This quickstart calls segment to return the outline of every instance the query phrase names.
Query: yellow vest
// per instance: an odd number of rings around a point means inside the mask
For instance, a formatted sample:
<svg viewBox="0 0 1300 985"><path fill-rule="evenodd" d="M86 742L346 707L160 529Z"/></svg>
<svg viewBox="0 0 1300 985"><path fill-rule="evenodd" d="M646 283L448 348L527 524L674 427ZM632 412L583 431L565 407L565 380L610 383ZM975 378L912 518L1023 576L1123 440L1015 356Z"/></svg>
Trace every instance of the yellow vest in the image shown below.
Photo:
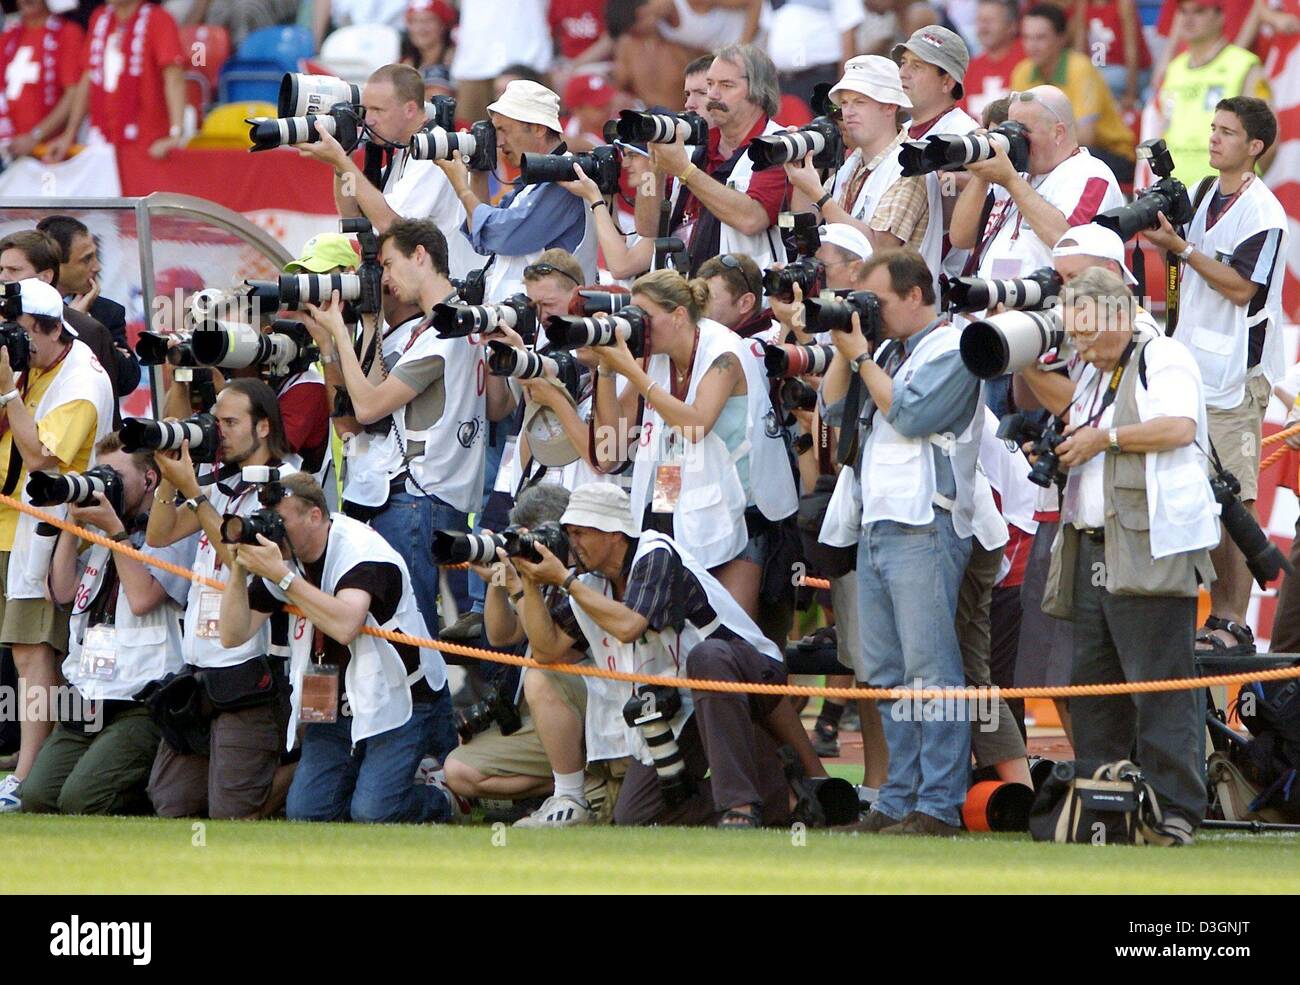
<svg viewBox="0 0 1300 985"><path fill-rule="evenodd" d="M1159 108L1167 124L1165 138L1174 159L1176 176L1191 189L1202 179L1214 172L1209 163L1208 142L1216 105L1223 99L1241 95L1247 76L1261 61L1252 52L1229 43L1208 63L1198 68L1190 67L1190 53L1184 51L1170 63L1158 95ZM1249 94L1269 99L1268 86L1262 75L1257 91Z"/></svg>

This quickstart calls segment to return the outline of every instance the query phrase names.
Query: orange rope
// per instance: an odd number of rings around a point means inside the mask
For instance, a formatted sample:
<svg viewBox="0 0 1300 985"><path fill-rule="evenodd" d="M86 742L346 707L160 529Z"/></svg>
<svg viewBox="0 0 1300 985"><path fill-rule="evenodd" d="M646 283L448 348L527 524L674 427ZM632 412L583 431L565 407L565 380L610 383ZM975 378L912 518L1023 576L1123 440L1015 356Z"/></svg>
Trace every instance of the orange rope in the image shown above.
<svg viewBox="0 0 1300 985"><path fill-rule="evenodd" d="M980 687L952 688L833 688L765 684L631 674L599 667L541 663L533 659L365 626L361 632L387 640L495 662L581 676L690 689L734 693L832 697L845 699L912 700L973 700L992 695L1008 699L1095 696L1195 689L1265 680L1300 678L1300 666L1237 674L1195 678L1041 688L1015 688L1003 689ZM148 555L128 545L90 531L1 493L0 503L33 516L63 530L149 565L222 591L224 584ZM301 610L288 605L285 610L296 615L305 615Z"/></svg>

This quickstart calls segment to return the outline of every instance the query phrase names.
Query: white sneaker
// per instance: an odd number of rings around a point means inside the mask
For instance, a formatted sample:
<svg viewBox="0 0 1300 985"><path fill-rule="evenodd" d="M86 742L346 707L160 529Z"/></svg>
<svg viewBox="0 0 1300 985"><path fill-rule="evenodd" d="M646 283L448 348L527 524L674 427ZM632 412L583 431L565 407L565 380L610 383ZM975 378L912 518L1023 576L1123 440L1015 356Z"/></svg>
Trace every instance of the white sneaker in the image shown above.
<svg viewBox="0 0 1300 985"><path fill-rule="evenodd" d="M21 810L21 781L14 775L10 773L0 784L0 814L5 813L17 812Z"/></svg>
<svg viewBox="0 0 1300 985"><path fill-rule="evenodd" d="M445 773L441 768L425 772L423 781L425 785L436 788L445 796L450 805L451 812L446 822L455 824L466 823L470 818L472 807L470 800L456 793L447 786L445 779Z"/></svg>
<svg viewBox="0 0 1300 985"><path fill-rule="evenodd" d="M419 763L414 774L413 785L429 785L431 776L442 769L442 763L435 756L426 756Z"/></svg>
<svg viewBox="0 0 1300 985"><path fill-rule="evenodd" d="M514 828L568 827L594 823L596 815L587 804L567 796L552 795L534 813L515 822Z"/></svg>

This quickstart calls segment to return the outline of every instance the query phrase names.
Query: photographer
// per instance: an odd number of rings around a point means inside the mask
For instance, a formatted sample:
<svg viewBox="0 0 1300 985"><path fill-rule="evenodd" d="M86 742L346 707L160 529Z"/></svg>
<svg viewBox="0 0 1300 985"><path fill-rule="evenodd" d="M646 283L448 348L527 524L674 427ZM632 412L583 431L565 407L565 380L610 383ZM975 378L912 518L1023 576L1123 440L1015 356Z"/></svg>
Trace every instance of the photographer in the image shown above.
<svg viewBox="0 0 1300 985"><path fill-rule="evenodd" d="M1220 541L1216 511L1200 448L1206 447L1207 429L1199 370L1185 347L1163 336L1134 333L1133 298L1117 274L1094 268L1073 281L1063 299L1063 323L1085 368L1069 405L1048 407L1056 414L1069 413L1070 428L1057 450L1061 466L1069 471L1043 608L1049 614L1072 620L1074 630L1073 685L1192 678L1197 587L1215 576L1208 549ZM1194 689L1071 699L1075 753L1081 761L1102 763L1134 757L1158 796L1167 834L1175 844L1188 844L1205 811L1203 711Z"/></svg>
<svg viewBox="0 0 1300 985"><path fill-rule="evenodd" d="M302 755L288 793L285 812L290 820L424 823L452 818L452 797L435 782L413 785L411 779L426 753L442 759L455 745L445 665L439 652L362 633L364 627L427 637L428 631L416 604L406 563L373 529L342 515L329 513L322 490L312 477L299 473L282 479L275 509L283 540L257 531L255 543L242 534L220 604L220 637L223 646L239 647L255 637L270 615L289 603L302 610L311 630L292 634L290 672L293 708L287 731L291 748L298 725L302 725ZM259 576L250 587L248 575Z"/></svg>
<svg viewBox="0 0 1300 985"><path fill-rule="evenodd" d="M465 211L470 244L482 254L492 256L487 272L485 300L492 304L522 290L523 271L544 249L561 247L575 256L584 269L584 282L596 281L596 242L591 213L581 200L549 182L523 186L505 197L497 208L487 204L486 176L476 173L476 187L471 186L469 173L458 151L451 160L435 162L448 178ZM520 166L521 155L565 154L559 115L559 97L545 86L524 79L509 83L501 97L488 107L500 156L512 169Z"/></svg>
<svg viewBox="0 0 1300 985"><path fill-rule="evenodd" d="M207 741L181 750L165 736L152 769L147 791L157 813L162 817L207 816L216 820L265 816L278 808L287 787L286 770L280 770L289 700L282 657L275 654L287 638L287 620L281 619L275 639L266 625L240 646L227 648L221 641L221 593L196 579L190 585L185 612L181 654L209 696L220 695L227 707L215 707L209 720L195 724ZM212 407L220 432L205 435L204 442L215 440L216 448L202 449L222 464L205 493L191 458L191 443L186 439L180 451L159 451L155 457L162 476L149 517L145 541L152 547L165 547L200 533L193 569L198 576L221 580L234 561L234 550L221 539L223 516L247 517L259 508L258 486L243 480L243 467L280 465L288 453L278 403L265 381L244 379L229 381Z"/></svg>
<svg viewBox="0 0 1300 985"><path fill-rule="evenodd" d="M919 248L926 239L930 214L924 177L901 178L898 149L906 135L898 125L899 113L913 105L901 86L898 67L887 58L871 55L855 57L845 64L844 76L829 93L839 107L846 148L853 148L845 162L823 186L809 156L799 165L784 165L794 191L792 209L816 208L827 223L851 226L866 237L874 250L909 245ZM934 263L938 264L939 256L935 250Z"/></svg>
<svg viewBox="0 0 1300 985"><path fill-rule="evenodd" d="M484 478L487 418L505 416L512 402L503 380L486 375L482 351L467 338L440 338L427 316L411 330L399 358L382 382L372 382L362 368L336 300L326 307L306 306L315 323L311 330L325 360L336 355L357 422L366 427L392 414L394 431L402 456L402 470L392 478L386 504L369 522L406 561L422 615L431 628L437 625L438 570L428 560L434 530L467 530L467 514L479 508ZM457 294L448 279L446 239L429 220L399 220L380 237L380 261L384 268L383 285L399 301L430 313L438 303L455 303Z"/></svg>
<svg viewBox="0 0 1300 985"><path fill-rule="evenodd" d="M24 811L107 815L152 813L144 788L160 742L160 731L136 696L149 683L181 670L181 622L190 580L95 544L79 556L79 537L61 531L50 566L50 596L60 606L71 606L69 651L61 671L90 713L79 718L64 719L46 743L22 788ZM96 445L96 471L110 470L117 487L94 493L88 505L70 505L67 518L185 570L193 566L197 537L160 549L144 548L144 520L160 475L150 452L125 453L117 434L109 434Z"/></svg>
<svg viewBox="0 0 1300 985"><path fill-rule="evenodd" d="M319 141L296 145L300 155L322 161L334 169L334 198L339 215L344 218L365 215L380 234L400 219L428 219L434 222L447 238L448 264L453 277L461 277L484 264L460 230L467 214L452 187L431 161L411 160L407 149L413 136L426 126L424 85L419 72L407 65L385 65L372 73L361 92L369 144L391 154L391 159L383 174L382 191L376 187L334 137L318 122Z"/></svg>
<svg viewBox="0 0 1300 985"><path fill-rule="evenodd" d="M779 650L764 636L726 590L686 549L667 537L650 531L639 533L625 493L610 485L595 485L574 492L562 520L579 567L573 571L542 546L538 565L516 557L514 564L525 580L518 610L529 643L540 660L562 659L583 639L597 665L644 674L779 684L787 679ZM672 691L681 706L668 723L685 769L677 768L677 787L666 796L652 750L640 728L630 725L623 731L635 761L629 766L614 812L616 825L712 824L733 829L783 824L791 808L774 741L789 742L792 731L804 735L790 704L778 696ZM559 586L563 598L551 607L541 593L544 586ZM659 703L645 696L642 711ZM662 741L653 747L665 755Z"/></svg>
<svg viewBox="0 0 1300 985"><path fill-rule="evenodd" d="M21 281L16 336L7 333L0 347L0 468L4 469L0 490L10 496L21 490L22 502L31 503L26 490L28 473L82 471L89 465L95 443L110 431L115 406L108 377L90 350L71 335L62 319L64 305L56 289L42 279ZM0 571L4 576L4 600L0 618L0 644L11 647L21 687L33 692L59 684L58 655L68 650L68 613L47 599L45 583L55 538L42 535L35 517L0 505ZM29 713L21 721L22 744L16 769L0 785L0 812L19 809L21 781L26 777L54 724ZM15 355L22 371L14 372Z"/></svg>
<svg viewBox="0 0 1300 985"><path fill-rule="evenodd" d="M686 243L692 274L708 258L725 253L746 253L763 269L786 257L776 219L787 196L787 178L779 167L755 171L747 152L752 139L784 130L772 117L777 112L780 96L774 64L762 49L750 44L726 46L717 52L707 76L709 133L706 147L694 149L693 160L680 137L673 144L651 144L651 162L657 174L672 176L670 233ZM652 191L639 186L636 203L637 229L644 236L654 235L659 225L659 209L666 189L656 183Z"/></svg>
<svg viewBox="0 0 1300 985"><path fill-rule="evenodd" d="M865 338L859 315L853 314L851 330L831 332L837 353L823 380L824 421L850 429L860 420L866 433L859 437L861 502L860 531L845 519L822 530L823 542L841 542L856 535L859 628L862 666L857 676L873 687L960 687L964 684L962 659L955 628L959 586L971 552L975 473L982 419L977 413L982 387L963 365L958 349L959 333L944 317L934 318L933 274L919 253L907 249L875 254L859 268L864 287L880 300L879 338ZM913 722L896 701L877 702L888 749L888 778L860 830L948 837L959 833L970 755L970 728L967 719Z"/></svg>
<svg viewBox="0 0 1300 985"><path fill-rule="evenodd" d="M1051 264L1051 248L1070 227L1090 222L1100 212L1123 204L1123 198L1112 171L1078 144L1072 108L1062 92L1053 86L1039 86L1019 94L1011 101L1009 119L1028 128L1029 174L1018 174L1001 145L993 158L966 166L973 177L959 197L951 221L950 236L953 247L973 250L964 271L986 278L1016 278ZM991 208L985 201L992 195Z"/></svg>
<svg viewBox="0 0 1300 985"><path fill-rule="evenodd" d="M1200 369L1209 418L1210 440L1225 468L1240 480L1242 502L1253 514L1258 485L1261 424L1270 399L1270 385L1284 374L1282 292L1289 241L1288 215L1276 196L1255 173L1256 164L1278 138L1278 120L1266 102L1254 97L1240 96L1218 102L1209 140L1210 165L1219 174L1196 188L1196 212L1184 239L1162 214L1159 229L1142 233L1149 241L1183 262L1174 336L1191 351ZM1255 653L1254 635L1245 623L1252 582L1243 555L1226 536L1212 555L1219 578L1211 589L1211 613L1198 637L1199 652L1223 656Z"/></svg>
<svg viewBox="0 0 1300 985"><path fill-rule="evenodd" d="M461 796L513 799L547 795L537 811L515 823L520 827L564 827L610 820L625 766L626 744L619 722L627 688L620 682L526 668L521 673L522 699L517 706L519 726L507 736L499 719L448 755L445 766L448 787ZM527 642L515 605L521 601L524 585L510 559L504 557L491 565L471 565L489 585L484 614L488 644L501 650ZM511 528L524 531L560 521L571 496L563 487L543 485L524 490L510 515ZM583 639L558 662L592 664ZM548 588L547 603L554 603L561 593ZM525 655L541 660L543 656L529 649Z"/></svg>
<svg viewBox="0 0 1300 985"><path fill-rule="evenodd" d="M767 340L773 333L772 311L764 307L764 293L762 289L762 271L751 258L743 254L728 254L708 259L700 266L697 276L709 285L710 298L707 313L709 318L722 324L742 338L759 337Z"/></svg>

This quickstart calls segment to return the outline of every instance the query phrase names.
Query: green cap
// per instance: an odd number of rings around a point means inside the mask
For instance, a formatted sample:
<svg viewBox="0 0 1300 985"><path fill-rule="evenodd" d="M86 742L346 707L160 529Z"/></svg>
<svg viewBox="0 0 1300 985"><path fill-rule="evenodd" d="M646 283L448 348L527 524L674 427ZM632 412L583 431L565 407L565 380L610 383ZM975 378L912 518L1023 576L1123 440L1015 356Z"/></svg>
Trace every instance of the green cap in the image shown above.
<svg viewBox="0 0 1300 985"><path fill-rule="evenodd" d="M340 267L355 268L360 265L361 259L348 238L341 233L322 233L309 239L303 247L299 257L284 266L284 271L289 273L302 272L322 273Z"/></svg>

